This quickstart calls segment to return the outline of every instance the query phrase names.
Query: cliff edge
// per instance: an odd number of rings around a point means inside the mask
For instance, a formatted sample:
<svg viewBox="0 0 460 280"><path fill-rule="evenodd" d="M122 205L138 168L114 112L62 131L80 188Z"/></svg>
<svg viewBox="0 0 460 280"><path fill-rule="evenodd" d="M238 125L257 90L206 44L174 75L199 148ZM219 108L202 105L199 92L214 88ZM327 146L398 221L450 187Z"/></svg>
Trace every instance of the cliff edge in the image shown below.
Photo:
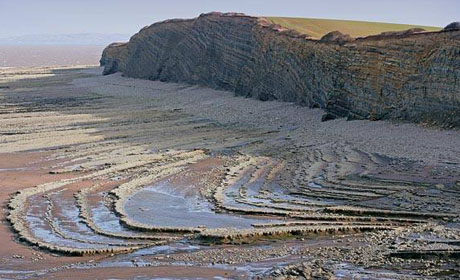
<svg viewBox="0 0 460 280"><path fill-rule="evenodd" d="M328 34L320 40L311 40L307 34L301 34L271 23L265 19L233 13L208 13L194 19L162 21L144 28L132 37L128 43L113 43L104 50L101 60L105 75L120 71L127 77L193 84L232 91L239 95L266 100L278 100L292 102L305 106L323 108L329 113L325 119L344 117L351 119L400 119L415 122L424 122L450 128L460 128L460 29L448 28L438 32L425 32L421 30L409 30L405 32L389 32L363 38L353 38L339 32Z"/></svg>

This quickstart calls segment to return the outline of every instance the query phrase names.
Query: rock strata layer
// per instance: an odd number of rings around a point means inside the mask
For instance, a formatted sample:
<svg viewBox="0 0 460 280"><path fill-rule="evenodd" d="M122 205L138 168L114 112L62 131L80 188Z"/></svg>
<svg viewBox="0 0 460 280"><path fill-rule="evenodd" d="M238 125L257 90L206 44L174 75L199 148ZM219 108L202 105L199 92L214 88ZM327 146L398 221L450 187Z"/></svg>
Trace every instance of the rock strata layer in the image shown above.
<svg viewBox="0 0 460 280"><path fill-rule="evenodd" d="M355 39L340 35L347 40L310 40L308 36L268 23L265 19L239 14L208 13L190 20L168 20L145 27L125 44L112 44L104 50L100 63L105 66L104 75L120 71L127 77L193 84L232 91L238 95L265 100L279 100L296 103L304 106L324 108L331 117L347 117L351 119L399 119L416 122L426 122L446 127L460 127L460 30L449 28L436 32L413 31L394 33L388 33Z"/></svg>

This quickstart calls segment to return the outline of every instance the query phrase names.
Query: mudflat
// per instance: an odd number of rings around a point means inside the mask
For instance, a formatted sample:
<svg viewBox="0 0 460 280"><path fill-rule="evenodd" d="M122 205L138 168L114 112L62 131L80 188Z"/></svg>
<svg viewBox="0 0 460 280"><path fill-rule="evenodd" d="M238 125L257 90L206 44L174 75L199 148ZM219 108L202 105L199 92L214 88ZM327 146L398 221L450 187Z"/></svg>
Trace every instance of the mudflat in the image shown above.
<svg viewBox="0 0 460 280"><path fill-rule="evenodd" d="M32 66L37 67L48 66L52 66L83 65L97 65L99 61L101 52L104 47L96 45L11 45L0 45L0 67L28 67Z"/></svg>
<svg viewBox="0 0 460 280"><path fill-rule="evenodd" d="M13 279L124 279L157 277L184 278L310 278L415 279L460 277L460 231L460 132L404 123L381 121L347 121L343 119L321 122L323 111L275 101L264 102L235 96L231 93L197 86L124 78L119 73L103 77L100 67L12 68L0 70L0 199L4 208L1 218L0 278Z"/></svg>

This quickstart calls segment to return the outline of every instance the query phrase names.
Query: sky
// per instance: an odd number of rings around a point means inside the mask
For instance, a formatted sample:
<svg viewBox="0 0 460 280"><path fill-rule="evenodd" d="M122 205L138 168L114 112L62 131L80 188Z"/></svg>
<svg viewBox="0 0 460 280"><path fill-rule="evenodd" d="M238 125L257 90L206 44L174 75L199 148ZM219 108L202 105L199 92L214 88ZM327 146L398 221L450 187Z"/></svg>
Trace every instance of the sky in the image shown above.
<svg viewBox="0 0 460 280"><path fill-rule="evenodd" d="M460 0L273 0L169 0L163 1L153 0L7 0L0 0L0 38L5 37L35 34L101 33L113 33L134 34L141 28L157 21L172 18L189 18L196 17L201 13L213 11L230 12L241 12L256 16L283 16L359 20L439 26L443 27L452 21L460 21Z"/></svg>

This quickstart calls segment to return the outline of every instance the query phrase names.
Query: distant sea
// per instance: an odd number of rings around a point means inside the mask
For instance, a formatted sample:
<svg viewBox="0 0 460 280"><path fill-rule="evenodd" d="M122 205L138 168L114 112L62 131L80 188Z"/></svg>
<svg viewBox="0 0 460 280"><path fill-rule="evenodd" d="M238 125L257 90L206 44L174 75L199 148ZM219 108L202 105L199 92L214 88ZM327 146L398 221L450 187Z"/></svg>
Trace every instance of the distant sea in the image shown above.
<svg viewBox="0 0 460 280"><path fill-rule="evenodd" d="M101 45L96 46L92 45L0 45L0 68L11 67L59 66L92 65L99 64L100 57L105 46Z"/></svg>

